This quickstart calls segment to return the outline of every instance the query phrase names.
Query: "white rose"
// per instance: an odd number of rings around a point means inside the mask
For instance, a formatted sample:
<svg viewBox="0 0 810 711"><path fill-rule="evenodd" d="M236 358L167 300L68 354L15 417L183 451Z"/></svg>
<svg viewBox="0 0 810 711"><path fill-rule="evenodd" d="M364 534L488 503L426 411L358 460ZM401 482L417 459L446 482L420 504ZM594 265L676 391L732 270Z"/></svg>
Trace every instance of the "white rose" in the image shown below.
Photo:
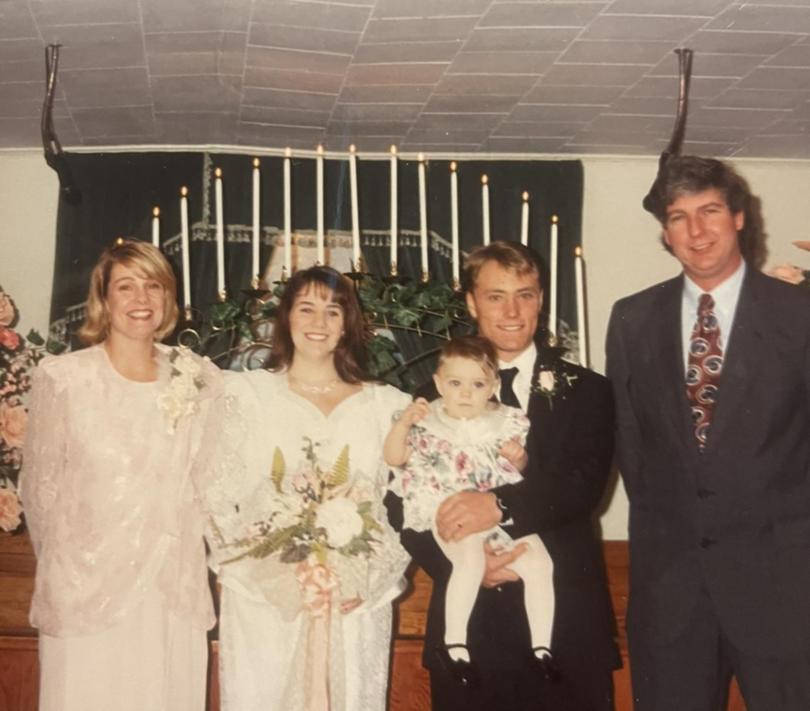
<svg viewBox="0 0 810 711"><path fill-rule="evenodd" d="M553 372L548 370L544 370L539 373L538 381L540 388L546 391L553 391L555 386L555 381Z"/></svg>
<svg viewBox="0 0 810 711"><path fill-rule="evenodd" d="M363 530L363 520L357 512L356 504L348 498L336 498L325 501L318 509L316 516L316 526L326 530L328 541L333 548L340 548L350 543L354 537L360 535Z"/></svg>

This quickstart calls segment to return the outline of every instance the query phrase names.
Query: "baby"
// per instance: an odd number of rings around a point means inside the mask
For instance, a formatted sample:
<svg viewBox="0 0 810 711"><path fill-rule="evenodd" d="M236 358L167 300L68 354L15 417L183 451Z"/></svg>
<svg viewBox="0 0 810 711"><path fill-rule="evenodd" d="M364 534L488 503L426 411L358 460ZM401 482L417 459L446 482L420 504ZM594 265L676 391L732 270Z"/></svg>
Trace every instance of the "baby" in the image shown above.
<svg viewBox="0 0 810 711"><path fill-rule="evenodd" d="M462 667L471 663L467 643L467 626L485 571L485 543L502 548L512 548L517 543L526 543L526 552L508 566L524 581L524 599L530 630L532 650L544 673L552 674L550 643L554 610L553 565L547 550L537 534L529 535L514 541L500 526L467 536L456 542L443 540L437 531L435 518L438 507L448 496L463 490L487 491L495 487L521 481L521 475L512 462L526 462L524 446L530 422L522 411L491 400L499 387L497 356L492 343L480 337L466 336L448 341L441 350L434 381L440 397L432 403L420 398L414 401L393 424L385 442L384 455L388 465L396 468L390 490L403 500L404 527L419 531L431 530L440 548L453 565L446 591L444 651L453 666Z"/></svg>

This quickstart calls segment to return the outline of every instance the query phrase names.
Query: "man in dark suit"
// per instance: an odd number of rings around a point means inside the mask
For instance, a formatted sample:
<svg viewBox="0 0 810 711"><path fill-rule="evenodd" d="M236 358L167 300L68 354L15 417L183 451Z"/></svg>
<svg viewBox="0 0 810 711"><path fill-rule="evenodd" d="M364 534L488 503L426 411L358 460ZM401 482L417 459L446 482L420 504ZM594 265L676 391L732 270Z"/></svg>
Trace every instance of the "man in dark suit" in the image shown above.
<svg viewBox="0 0 810 711"><path fill-rule="evenodd" d="M630 595L628 619L631 670L637 711L717 711L725 708L731 674L737 677L748 711L807 711L810 707L810 292L766 277L756 269L761 242L757 202L743 179L721 161L685 156L667 162L644 204L662 223L664 243L684 267L682 275L615 303L607 338L608 372L616 396L619 463L630 501Z"/></svg>
<svg viewBox="0 0 810 711"><path fill-rule="evenodd" d="M548 675L534 663L520 578L507 567L524 550L519 547L509 552L488 551L486 573L469 623L467 645L480 677L477 684L465 687L442 662L445 590L451 566L429 532L400 531L403 544L434 581L429 609L423 662L430 672L433 711L610 711L613 707L612 671L621 664L614 638L615 628L600 542L595 532L594 513L604 493L613 454L613 401L608 381L600 375L560 360L559 351L534 342L542 303L539 262L533 252L516 243L496 242L473 251L465 266L465 287L468 306L481 334L495 344L501 363L501 401L524 408L532 422L526 445L529 462L522 482L485 493L463 492L446 499L437 515L438 531L448 541L500 524L515 538L534 533L539 534L553 559L556 603L551 648L558 674ZM389 515L395 527L402 527L401 501L388 495Z"/></svg>

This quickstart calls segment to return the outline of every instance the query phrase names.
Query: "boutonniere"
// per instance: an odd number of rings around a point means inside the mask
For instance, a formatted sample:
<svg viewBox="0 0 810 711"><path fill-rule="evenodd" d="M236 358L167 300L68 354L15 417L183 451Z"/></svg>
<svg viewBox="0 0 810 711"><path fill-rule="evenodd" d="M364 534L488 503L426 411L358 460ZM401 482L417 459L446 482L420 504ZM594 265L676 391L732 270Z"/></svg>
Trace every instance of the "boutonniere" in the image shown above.
<svg viewBox="0 0 810 711"><path fill-rule="evenodd" d="M172 349L168 357L171 369L168 386L158 395L158 407L166 414L169 434L174 434L178 422L182 417L194 414L197 410L197 395L205 384L199 359L195 357L190 349L181 346Z"/></svg>
<svg viewBox="0 0 810 711"><path fill-rule="evenodd" d="M566 393L572 388L578 376L566 370L561 359L551 364L541 365L532 383L531 393L540 395L546 398L549 408L553 408L553 399L558 398L564 398Z"/></svg>

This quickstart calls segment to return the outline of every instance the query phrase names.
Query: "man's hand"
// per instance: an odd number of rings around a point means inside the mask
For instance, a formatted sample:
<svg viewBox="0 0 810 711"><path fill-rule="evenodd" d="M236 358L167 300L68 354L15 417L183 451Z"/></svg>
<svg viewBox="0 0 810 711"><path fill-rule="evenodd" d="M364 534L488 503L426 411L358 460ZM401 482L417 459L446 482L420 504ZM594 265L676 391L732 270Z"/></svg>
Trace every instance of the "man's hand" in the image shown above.
<svg viewBox="0 0 810 711"><path fill-rule="evenodd" d="M496 587L505 583L512 582L520 580L520 576L508 567L512 562L526 552L528 546L525 542L516 546L511 550L502 552L496 550L488 542L484 546L486 557L486 566L482 582L482 586L489 588Z"/></svg>
<svg viewBox="0 0 810 711"><path fill-rule="evenodd" d="M439 507L436 518L438 533L444 541L458 541L470 534L487 530L495 526L501 521L502 513L497 505L495 494L488 492L463 491L446 498Z"/></svg>
<svg viewBox="0 0 810 711"><path fill-rule="evenodd" d="M504 443L501 447L498 453L505 458L519 471L523 471L528 463L528 455L525 448L516 440L512 439Z"/></svg>

